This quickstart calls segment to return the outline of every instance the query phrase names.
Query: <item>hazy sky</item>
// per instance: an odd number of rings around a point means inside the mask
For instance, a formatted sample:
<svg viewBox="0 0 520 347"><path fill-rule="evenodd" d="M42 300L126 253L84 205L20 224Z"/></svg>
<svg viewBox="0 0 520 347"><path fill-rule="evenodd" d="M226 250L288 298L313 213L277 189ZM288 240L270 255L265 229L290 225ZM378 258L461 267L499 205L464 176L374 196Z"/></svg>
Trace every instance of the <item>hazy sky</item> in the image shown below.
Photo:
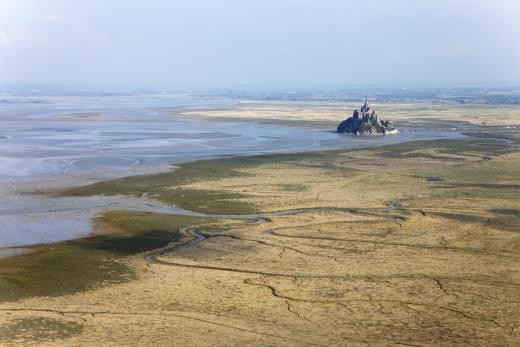
<svg viewBox="0 0 520 347"><path fill-rule="evenodd" d="M43 83L151 86L282 87L343 87L389 85L427 85L436 86L452 84L479 85L520 85L520 0L214 0L0 0L0 83Z"/></svg>

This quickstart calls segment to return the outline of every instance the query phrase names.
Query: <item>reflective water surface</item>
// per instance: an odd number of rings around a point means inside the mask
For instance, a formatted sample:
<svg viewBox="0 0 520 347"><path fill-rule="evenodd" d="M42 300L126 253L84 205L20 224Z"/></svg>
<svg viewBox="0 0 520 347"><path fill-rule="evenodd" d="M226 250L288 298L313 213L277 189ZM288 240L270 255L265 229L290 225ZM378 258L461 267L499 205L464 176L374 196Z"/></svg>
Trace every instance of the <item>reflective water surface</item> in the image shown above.
<svg viewBox="0 0 520 347"><path fill-rule="evenodd" d="M186 95L62 97L38 98L38 103L15 98L0 103L0 247L11 247L76 238L92 231L91 219L96 213L108 209L129 209L146 210L150 202L146 198L105 197L83 198L52 198L22 193L61 187L85 184L104 179L170 170L173 164L201 159L268 153L290 152L378 145L420 139L449 138L461 136L459 132L420 132L396 136L355 137L335 134L331 129L263 124L257 122L210 120L204 118L175 115L174 109L220 105L231 108L236 101L228 100L224 101L198 100ZM162 112L166 107L170 112Z"/></svg>

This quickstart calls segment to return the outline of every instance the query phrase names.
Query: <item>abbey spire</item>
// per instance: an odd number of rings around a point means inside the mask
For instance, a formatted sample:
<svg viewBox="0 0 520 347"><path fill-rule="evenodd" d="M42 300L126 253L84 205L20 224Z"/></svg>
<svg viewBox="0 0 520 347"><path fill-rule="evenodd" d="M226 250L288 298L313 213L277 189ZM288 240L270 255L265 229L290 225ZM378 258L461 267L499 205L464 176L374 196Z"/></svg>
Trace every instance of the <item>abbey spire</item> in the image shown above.
<svg viewBox="0 0 520 347"><path fill-rule="evenodd" d="M376 113L368 104L368 98L365 98L365 102L362 106L360 110L356 109L354 110L353 115L338 125L337 132L342 133L350 133L358 135L395 134L399 132L395 127L391 126L389 121L381 120L380 122Z"/></svg>

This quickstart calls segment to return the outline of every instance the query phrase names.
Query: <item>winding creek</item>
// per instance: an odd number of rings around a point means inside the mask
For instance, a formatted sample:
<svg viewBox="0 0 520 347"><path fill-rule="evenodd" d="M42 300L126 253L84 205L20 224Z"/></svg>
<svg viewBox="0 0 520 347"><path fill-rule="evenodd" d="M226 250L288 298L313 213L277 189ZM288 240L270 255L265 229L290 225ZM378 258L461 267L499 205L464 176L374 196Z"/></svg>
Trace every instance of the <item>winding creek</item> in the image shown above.
<svg viewBox="0 0 520 347"><path fill-rule="evenodd" d="M418 140L461 138L461 129L441 131L409 131L397 136L358 137L338 135L323 127L315 128L273 124L250 121L210 120L201 117L176 115L173 111L165 114L161 108L205 107L210 101L200 101L185 95L172 96L106 97L98 98L72 97L46 98L43 103L9 103L0 105L0 256L9 256L24 251L23 246L61 241L85 236L92 232L92 218L98 213L109 210L129 210L201 216L206 215L162 204L148 197L108 196L82 197L52 197L31 193L88 184L93 182L132 175L163 172L172 169L174 164L205 159L274 153L286 153L332 149L367 147ZM270 214L236 216L212 216L222 218L259 219ZM232 106L233 101L225 101L226 106Z"/></svg>

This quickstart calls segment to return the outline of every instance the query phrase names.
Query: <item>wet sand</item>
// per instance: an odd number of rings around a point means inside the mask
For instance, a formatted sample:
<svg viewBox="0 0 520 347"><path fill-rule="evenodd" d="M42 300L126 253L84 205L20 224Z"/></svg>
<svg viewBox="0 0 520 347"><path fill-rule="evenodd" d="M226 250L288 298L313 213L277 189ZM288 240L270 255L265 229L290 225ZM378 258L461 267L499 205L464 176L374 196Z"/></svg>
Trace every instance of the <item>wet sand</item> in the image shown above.
<svg viewBox="0 0 520 347"><path fill-rule="evenodd" d="M484 130L467 139L413 142L374 148L222 159L183 164L174 172L114 180L68 190L73 197L123 194L158 199L168 205L164 212L106 211L94 219L100 235L55 244L34 246L31 254L1 259L3 272L0 277L0 343L14 345L37 343L43 345L211 345L368 346L492 345L515 346L519 343L519 252L520 208L518 200L520 157L520 137L513 131L497 133ZM203 213L205 217L181 216L167 212L170 203ZM445 181L428 182L427 177L439 177ZM495 140L497 135L510 141Z"/></svg>
<svg viewBox="0 0 520 347"><path fill-rule="evenodd" d="M0 105L0 207L0 247L16 247L33 244L60 241L84 236L93 231L91 220L100 211L119 209L146 211L151 201L144 199L121 197L87 198L58 198L25 193L46 192L114 178L168 171L172 169L174 164L205 159L246 155L299 152L326 149L367 147L415 140L459 137L461 129L429 131L425 129L396 136L360 137L339 135L324 127L297 126L293 123L280 125L242 119L228 119L210 120L204 117L179 115L171 112L165 114L163 109L174 107L181 109L195 108L199 111L217 106L233 107L234 101L199 101L184 95L172 96L113 97L91 98L71 97L51 98L40 104L8 103Z"/></svg>
<svg viewBox="0 0 520 347"><path fill-rule="evenodd" d="M466 122L429 121L403 136L373 137L340 136L320 126L251 121L168 114L134 104L127 110L119 109L121 102L109 109L79 106L77 100L50 111L30 112L3 121L9 130L0 144L4 173L0 208L1 234L7 246L67 239L74 240L4 249L0 275L0 344L13 345L219 345L418 345L519 345L520 270L518 264L520 209L518 201L520 157L520 139L516 130L480 129L469 137L460 138ZM269 154L276 152L301 152L330 148L342 149L298 154ZM240 157L235 155L268 153L264 156ZM440 141L408 141L441 137ZM169 170L159 174L125 176ZM202 158L219 158L215 160L188 162ZM402 143L375 147L388 141ZM444 132L447 124L455 130Z"/></svg>

